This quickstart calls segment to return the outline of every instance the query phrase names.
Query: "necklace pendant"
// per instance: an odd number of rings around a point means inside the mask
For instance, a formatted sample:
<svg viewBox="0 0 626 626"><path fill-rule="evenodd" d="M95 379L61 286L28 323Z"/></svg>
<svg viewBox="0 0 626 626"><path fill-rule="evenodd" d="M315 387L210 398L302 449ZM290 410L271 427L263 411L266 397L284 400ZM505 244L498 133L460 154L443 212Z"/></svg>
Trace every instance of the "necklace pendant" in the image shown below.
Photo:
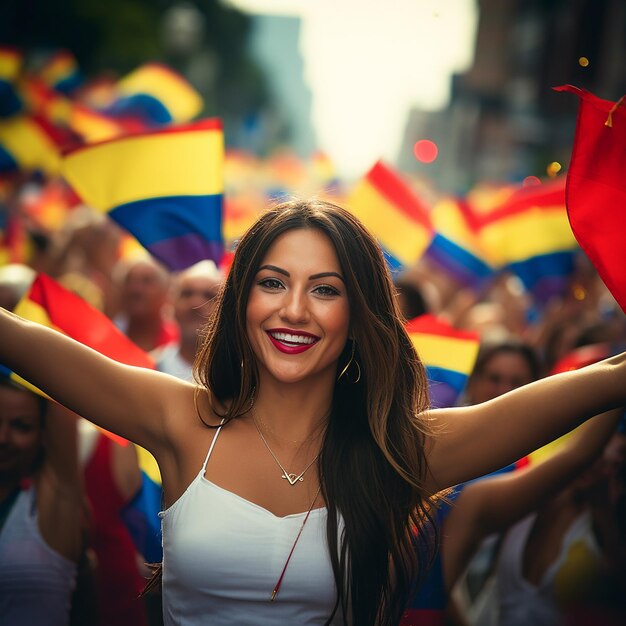
<svg viewBox="0 0 626 626"><path fill-rule="evenodd" d="M289 473L285 472L282 476L282 478L288 480L288 481L292 487L293 486L298 482L303 482L303 478L302 475L297 475L293 473Z"/></svg>

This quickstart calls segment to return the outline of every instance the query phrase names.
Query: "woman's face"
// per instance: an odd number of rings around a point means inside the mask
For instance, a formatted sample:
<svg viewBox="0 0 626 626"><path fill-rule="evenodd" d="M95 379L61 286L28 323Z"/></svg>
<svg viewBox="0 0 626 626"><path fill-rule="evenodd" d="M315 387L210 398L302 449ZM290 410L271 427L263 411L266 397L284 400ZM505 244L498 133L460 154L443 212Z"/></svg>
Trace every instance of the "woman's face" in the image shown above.
<svg viewBox="0 0 626 626"><path fill-rule="evenodd" d="M348 338L350 319L348 295L335 249L325 234L315 229L296 229L285 232L274 241L260 265L252 285L247 306L247 334L258 364L261 381L267 377L286 383L321 380L335 381L337 362Z"/></svg>
<svg viewBox="0 0 626 626"><path fill-rule="evenodd" d="M16 480L30 472L40 452L42 444L42 433L40 407L37 399L32 394L12 389L8 387L0 386L0 477L4 480Z"/></svg>
<svg viewBox="0 0 626 626"><path fill-rule="evenodd" d="M522 356L514 352L496 352L484 365L482 371L473 376L467 395L471 404L476 404L490 400L516 388L534 381L532 371L526 359Z"/></svg>

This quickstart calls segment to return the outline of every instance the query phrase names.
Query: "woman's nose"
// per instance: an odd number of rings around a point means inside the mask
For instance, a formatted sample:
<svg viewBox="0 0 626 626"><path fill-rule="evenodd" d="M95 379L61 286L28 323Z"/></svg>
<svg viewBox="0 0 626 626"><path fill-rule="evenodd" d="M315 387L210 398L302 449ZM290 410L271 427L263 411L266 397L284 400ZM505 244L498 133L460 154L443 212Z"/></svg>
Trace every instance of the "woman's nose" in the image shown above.
<svg viewBox="0 0 626 626"><path fill-rule="evenodd" d="M290 290L285 295L285 299L283 308L281 312L283 318L292 322L297 322L301 323L308 320L308 311L307 302L305 294L297 290Z"/></svg>

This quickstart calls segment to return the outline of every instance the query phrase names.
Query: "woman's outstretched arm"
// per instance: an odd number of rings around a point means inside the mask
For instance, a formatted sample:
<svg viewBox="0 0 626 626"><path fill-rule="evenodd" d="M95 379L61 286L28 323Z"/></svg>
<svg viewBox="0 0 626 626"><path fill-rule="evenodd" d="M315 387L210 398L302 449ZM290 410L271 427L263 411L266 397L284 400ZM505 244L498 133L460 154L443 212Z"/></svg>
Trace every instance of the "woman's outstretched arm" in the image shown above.
<svg viewBox="0 0 626 626"><path fill-rule="evenodd" d="M189 397L189 384L151 370L124 365L112 360L56 331L25 320L0 308L0 362L70 409L100 426L135 442L153 452L165 445L169 437L167 416L176 414L173 407L182 405L181 399Z"/></svg>
<svg viewBox="0 0 626 626"><path fill-rule="evenodd" d="M428 486L434 492L488 473L505 466L571 430L590 417L626 404L626 352L578 370L557 375L534 382L484 403L473 406L434 410L430 414L438 433L428 442L429 475Z"/></svg>
<svg viewBox="0 0 626 626"><path fill-rule="evenodd" d="M491 534L503 532L525 516L541 507L594 462L599 456L612 435L623 412L621 408L594 417L579 427L562 448L542 463L516 471L482 479L465 486L455 501L445 521L443 557L444 575L448 589L452 588L465 569L481 541Z"/></svg>

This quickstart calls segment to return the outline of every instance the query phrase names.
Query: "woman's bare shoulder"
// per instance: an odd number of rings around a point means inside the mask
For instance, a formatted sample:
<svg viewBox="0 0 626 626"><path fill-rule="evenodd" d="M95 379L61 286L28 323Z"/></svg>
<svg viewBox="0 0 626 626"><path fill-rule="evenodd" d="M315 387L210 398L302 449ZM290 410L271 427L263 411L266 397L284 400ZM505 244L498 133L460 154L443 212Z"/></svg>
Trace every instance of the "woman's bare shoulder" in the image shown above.
<svg viewBox="0 0 626 626"><path fill-rule="evenodd" d="M220 425L222 420L221 414L224 407L212 396L211 392L204 387L192 382L178 381L179 384L172 388L172 396L168 398L167 417L168 438L175 446L180 445L184 448L194 441L199 431L205 431L209 428L214 428Z"/></svg>

